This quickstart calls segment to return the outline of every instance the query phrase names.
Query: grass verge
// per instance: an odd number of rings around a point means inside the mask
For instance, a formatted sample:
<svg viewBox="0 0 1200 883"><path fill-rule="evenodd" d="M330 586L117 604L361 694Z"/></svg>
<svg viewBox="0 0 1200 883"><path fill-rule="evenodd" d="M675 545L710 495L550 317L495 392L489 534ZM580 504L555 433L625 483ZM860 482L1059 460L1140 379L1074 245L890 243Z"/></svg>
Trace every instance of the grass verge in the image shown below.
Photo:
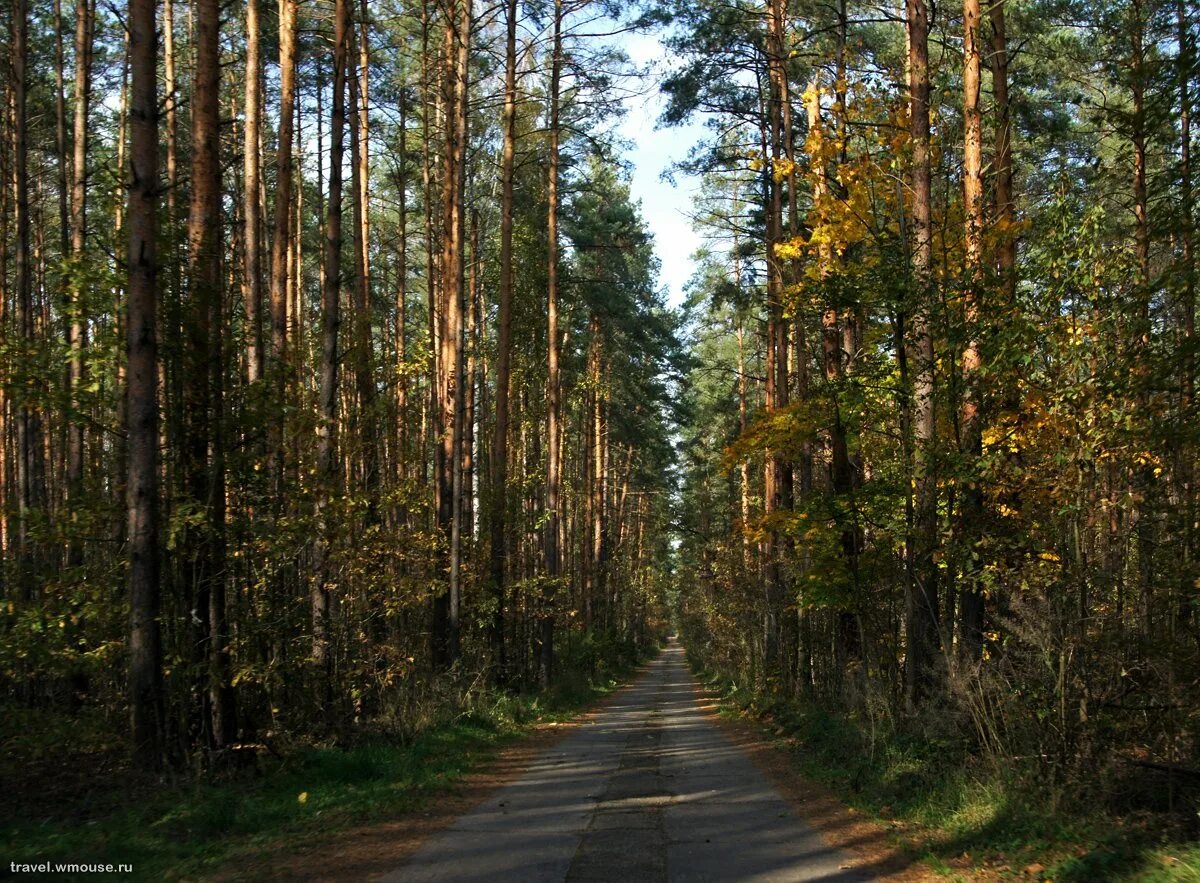
<svg viewBox="0 0 1200 883"><path fill-rule="evenodd" d="M415 736L405 744L372 739L350 748L310 747L282 758L266 760L257 773L231 781L191 781L170 785L137 781L124 771L111 779L115 787L126 787L125 797L84 798L82 783L76 790L79 807L60 806L46 818L23 818L18 812L5 819L0 830L0 876L8 876L11 863L61 862L131 864L134 880L200 879L240 858L311 844L314 837L323 838L352 827L387 820L420 809L472 771L479 769L500 749L546 723L565 722L618 686L633 670L627 668L600 679L566 676L553 692L535 695L500 694Z"/></svg>
<svg viewBox="0 0 1200 883"><path fill-rule="evenodd" d="M1200 882L1200 845L1188 834L1194 819L1147 812L1116 813L1084 798L1087 788L1039 786L1034 776L1005 773L970 756L960 745L893 732L871 731L862 724L823 709L792 702L767 701L709 678L709 684L722 690L721 715L751 721L760 734L789 752L794 769L804 778L822 784L855 810L893 829L898 843L927 866L953 880L1033 880L1079 883L1141 881L1148 883Z"/></svg>

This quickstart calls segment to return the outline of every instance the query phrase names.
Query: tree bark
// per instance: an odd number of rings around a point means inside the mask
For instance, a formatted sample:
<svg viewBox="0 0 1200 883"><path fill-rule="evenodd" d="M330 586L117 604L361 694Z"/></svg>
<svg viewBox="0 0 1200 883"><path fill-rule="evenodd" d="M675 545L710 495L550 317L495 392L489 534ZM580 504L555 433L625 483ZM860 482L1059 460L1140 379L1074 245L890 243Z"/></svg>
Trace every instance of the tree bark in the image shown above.
<svg viewBox="0 0 1200 883"><path fill-rule="evenodd" d="M547 437L546 510L545 547L547 582L540 619L538 672L541 685L546 688L552 680L554 664L554 608L556 584L560 574L561 558L559 541L561 478L561 395L558 299L558 191L560 135L560 84L562 61L563 0L555 0L549 91L549 132L547 240L548 244L547 275Z"/></svg>
<svg viewBox="0 0 1200 883"><path fill-rule="evenodd" d="M314 549L314 576L311 595L312 632L312 660L325 680L324 687L327 693L331 687L330 625L329 556L331 526L327 514L335 480L338 389L340 303L342 231L342 169L344 136L348 42L348 12L346 0L336 0L334 11L334 51L329 158L328 196L326 206L324 269L321 304L321 351L317 435L317 536Z"/></svg>
<svg viewBox="0 0 1200 883"><path fill-rule="evenodd" d="M87 120L90 95L91 27L88 0L77 0L74 44L75 66L72 179L70 213L70 247L74 273L71 289L71 313L68 330L70 360L68 372L70 401L75 413L67 427L67 474L68 500L78 500L83 492L85 449L84 423L81 417L82 407L79 391L84 378L83 350L86 343L86 308L82 283L86 228L87 160L88 135ZM73 541L68 550L68 565L77 566L83 563L82 544Z"/></svg>
<svg viewBox="0 0 1200 883"><path fill-rule="evenodd" d="M28 88L28 0L14 0L11 41L12 60L14 207L16 233L15 292L17 333L32 358L37 345L37 317L33 302L33 266L29 201L27 100ZM40 384L29 382L20 397L17 425L18 506L18 585L20 597L27 601L35 596L40 557L29 535L29 526L34 513L42 509L45 501L42 425L37 405L29 400Z"/></svg>
<svg viewBox="0 0 1200 883"><path fill-rule="evenodd" d="M960 639L963 658L973 662L981 657L984 622L984 598L980 584L976 551L984 513L983 490L976 472L982 455L983 418L981 412L979 377L982 366L977 330L979 321L979 302L983 281L982 235L984 228L983 185L982 122L980 107L981 55L979 30L981 13L979 0L963 0L964 34L963 97L964 135L963 188L965 232L964 305L963 317L967 335L961 362L963 400L960 419L961 449L968 472L963 489L959 522L963 577L960 610Z"/></svg>
<svg viewBox="0 0 1200 883"><path fill-rule="evenodd" d="M279 0L279 37L280 101L276 156L276 178L274 216L274 233L271 244L270 286L271 336L271 376L275 399L275 410L270 416L271 427L268 435L269 457L276 508L282 509L284 449L286 426L286 410L283 405L287 387L288 369L288 343L289 257L293 198L292 167L292 146L294 135L294 108L296 93L297 0Z"/></svg>
<svg viewBox="0 0 1200 883"><path fill-rule="evenodd" d="M163 760L163 723L162 656L160 630L158 442L157 357L156 353L158 164L157 42L154 0L130 0L127 12L131 69L131 170L128 200L127 400L128 404L127 478L130 621L130 664L129 687L132 744L134 763L143 770L156 770Z"/></svg>
<svg viewBox="0 0 1200 883"><path fill-rule="evenodd" d="M936 445L934 399L935 358L930 322L932 245L928 49L928 20L925 0L905 0L908 38L912 208L911 212L913 305L912 320L913 405L915 506L914 518L913 579L907 603L906 697L911 710L922 704L932 688L934 657L938 643L937 571L934 556L937 544L937 494L935 470Z"/></svg>
<svg viewBox="0 0 1200 883"><path fill-rule="evenodd" d="M247 0L245 5L246 61L244 90L243 197L243 292L247 334L246 369L248 383L255 384L264 377L264 356L262 312L262 281L260 235L262 223L260 215L261 167L260 133L262 126L261 91L262 73L259 0Z"/></svg>
<svg viewBox="0 0 1200 883"><path fill-rule="evenodd" d="M492 451L492 474L490 525L490 575L495 604L491 627L491 642L494 680L502 682L507 678L507 657L504 628L506 595L505 580L505 564L507 552L508 462L509 408L511 379L513 264L513 201L516 135L516 38L518 11L517 0L506 0L505 94L503 116L503 141L501 165L501 201L498 312L496 338L497 360Z"/></svg>
<svg viewBox="0 0 1200 883"><path fill-rule="evenodd" d="M187 477L189 494L206 516L190 544L187 583L195 587L194 621L205 624L195 646L204 650L206 709L201 721L211 747L222 748L234 741L236 730L234 696L231 684L225 601L225 483L223 453L223 354L222 205L220 151L220 8L218 0L197 0L195 7L195 68L192 99L192 184L188 234L189 240L191 296L188 337L189 406L191 420Z"/></svg>
<svg viewBox="0 0 1200 883"><path fill-rule="evenodd" d="M354 228L354 282L353 291L354 321L353 362L355 386L358 402L356 429L361 451L361 485L368 495L370 508L374 509L378 483L378 461L375 410L376 391L372 363L372 332L369 263L369 233L368 178L366 98L362 91L366 84L367 48L363 45L367 37L365 19L358 38L361 77L353 74L348 77L351 107L351 154L352 188L355 195L353 212Z"/></svg>
<svg viewBox="0 0 1200 883"><path fill-rule="evenodd" d="M461 461L463 402L463 334L464 236L463 201L467 107L467 68L471 15L470 0L458 0L445 24L442 93L445 114L442 193L441 307L439 321L440 440L438 462L440 490L438 512L439 527L448 540L447 589L434 600L434 661L437 668L451 667L458 657L460 549L461 533Z"/></svg>

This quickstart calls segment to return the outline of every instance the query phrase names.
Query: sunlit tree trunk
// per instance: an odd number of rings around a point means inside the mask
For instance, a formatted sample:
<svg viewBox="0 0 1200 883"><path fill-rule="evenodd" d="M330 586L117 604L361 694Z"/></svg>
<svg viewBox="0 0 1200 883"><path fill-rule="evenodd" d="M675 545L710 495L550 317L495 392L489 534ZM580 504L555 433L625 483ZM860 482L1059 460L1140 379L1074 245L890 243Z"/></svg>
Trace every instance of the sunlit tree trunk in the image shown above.
<svg viewBox="0 0 1200 883"><path fill-rule="evenodd" d="M499 282L496 331L496 384L491 462L492 473L490 528L490 573L495 604L491 627L491 643L494 677L501 682L506 679L507 659L505 640L505 562L507 551L509 405L511 380L513 263L513 200L516 132L516 36L518 12L517 0L506 0L505 86L501 175Z"/></svg>
<svg viewBox="0 0 1200 883"><path fill-rule="evenodd" d="M458 658L459 618L463 413L464 402L463 351L464 220L462 215L467 113L467 68L471 15L470 0L458 0L445 24L442 87L444 127L442 198L442 245L440 275L440 333L438 342L440 396L438 478L440 485L438 523L448 542L447 589L434 599L434 667L447 668Z"/></svg>
<svg viewBox="0 0 1200 883"><path fill-rule="evenodd" d="M366 24L363 20L359 34L359 62L363 65L361 76L349 75L349 88L352 118L350 123L352 188L355 195L353 215L354 227L354 275L353 298L354 311L353 366L358 405L354 427L361 449L361 485L368 495L373 509L378 485L378 458L376 424L375 383L372 364L372 332L369 263L369 167L367 153L368 132L366 87L368 51L364 44L367 37Z"/></svg>
<svg viewBox="0 0 1200 883"><path fill-rule="evenodd" d="M547 687L552 677L554 662L554 623L555 586L560 574L561 417L560 339L559 334L558 246L560 118L560 82L562 62L562 39L563 9L562 0L555 0L549 93L549 151L547 240L548 244L547 283L547 325L548 357L546 394L547 400L547 453L545 550L548 584L539 628L539 682Z"/></svg>
<svg viewBox="0 0 1200 883"><path fill-rule="evenodd" d="M907 652L906 656L907 700L910 708L920 705L931 689L938 639L937 574L934 556L937 544L937 491L934 470L936 451L934 396L935 357L930 321L932 248L928 47L928 20L925 0L906 0L906 19L908 38L909 106L911 151L911 192L912 277L915 301L912 313L911 350L913 381L914 480L915 488L912 563L912 583L907 604Z"/></svg>
<svg viewBox="0 0 1200 883"><path fill-rule="evenodd" d="M979 302L983 281L982 237L984 228L982 122L980 106L981 57L979 0L963 0L964 31L963 100L964 132L963 180L965 261L964 274L964 320L967 336L961 360L962 380L961 433L960 444L969 473L962 495L960 517L963 569L963 580L960 610L960 638L964 658L974 661L981 655L984 620L984 603L975 551L983 519L983 494L980 480L974 474L982 454L983 417L980 411L979 375L982 365L977 331L979 320Z"/></svg>
<svg viewBox="0 0 1200 883"><path fill-rule="evenodd" d="M262 224L260 214L261 167L260 134L263 122L261 106L262 73L259 0L247 0L245 5L246 61L244 90L243 193L243 297L247 327L246 376L249 383L257 383L264 375L264 354L262 320L262 285L260 234Z"/></svg>
<svg viewBox="0 0 1200 883"><path fill-rule="evenodd" d="M291 220L293 203L292 158L296 86L297 0L279 0L279 59L280 99L276 154L276 177L273 232L270 263L271 384L275 397L274 408L269 415L268 454L276 507L282 509L284 452L286 410L284 406L288 376L288 346L289 252L291 244ZM298 275L298 265L291 270Z"/></svg>
<svg viewBox="0 0 1200 883"><path fill-rule="evenodd" d="M397 364L396 437L397 441L394 467L397 479L402 483L407 476L409 404L408 396L410 380L408 366L407 339L408 311L407 307L408 287L408 192L407 97L402 87L399 102L399 151L396 181L398 205L398 231L396 263L396 348Z"/></svg>

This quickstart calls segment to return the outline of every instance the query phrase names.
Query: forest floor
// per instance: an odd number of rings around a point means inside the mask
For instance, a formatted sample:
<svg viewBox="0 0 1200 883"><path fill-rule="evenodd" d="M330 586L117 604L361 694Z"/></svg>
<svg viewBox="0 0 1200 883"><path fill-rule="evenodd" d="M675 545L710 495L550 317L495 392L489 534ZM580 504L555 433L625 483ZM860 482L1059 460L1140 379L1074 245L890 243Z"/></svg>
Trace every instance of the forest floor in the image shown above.
<svg viewBox="0 0 1200 883"><path fill-rule="evenodd" d="M0 877L8 876L10 863L69 862L131 864L139 880L361 879L395 866L416 844L518 773L531 758L595 712L587 712L628 678L631 669L598 681L573 676L549 695L497 696L494 706L446 719L407 740L366 738L349 747L311 746L260 757L254 768L196 779L183 776L171 783L139 778L128 769L120 739L102 719L47 720L40 712L6 709L0 715L0 782L5 782L6 799L0 807ZM339 873L319 858L336 854Z"/></svg>
<svg viewBox="0 0 1200 883"><path fill-rule="evenodd" d="M899 867L917 860L931 878L959 881L1040 881L1064 883L1200 881L1200 843L1188 835L1188 820L1145 811L1120 813L1061 794L1056 802L1046 791L959 766L954 755L898 738L882 739L871 754L862 750L860 734L847 722L818 710L789 706L762 707L736 694L725 694L710 685L711 707L731 736L746 748L782 791L802 806L807 819L822 832L847 831Z"/></svg>

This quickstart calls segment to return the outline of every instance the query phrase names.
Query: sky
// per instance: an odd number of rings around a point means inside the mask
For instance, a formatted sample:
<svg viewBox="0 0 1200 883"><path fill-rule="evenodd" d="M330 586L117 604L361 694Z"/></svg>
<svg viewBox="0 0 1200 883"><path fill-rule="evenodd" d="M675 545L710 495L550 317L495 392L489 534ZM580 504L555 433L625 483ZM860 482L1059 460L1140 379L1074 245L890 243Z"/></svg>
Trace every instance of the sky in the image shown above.
<svg viewBox="0 0 1200 883"><path fill-rule="evenodd" d="M688 215L692 206L692 196L700 184L696 179L678 175L673 185L661 176L673 163L685 158L704 133L704 126L697 121L681 127L657 128L657 121L665 102L657 87L657 76L661 76L663 60L668 52L653 32L624 36L620 43L636 66L650 68L643 94L625 99L628 112L618 131L634 145L626 157L632 167L631 192L641 203L643 216L654 238L656 251L661 262L660 283L668 289L668 302L675 307L682 303L685 285L694 272L693 254L701 244L701 239L693 230Z"/></svg>

